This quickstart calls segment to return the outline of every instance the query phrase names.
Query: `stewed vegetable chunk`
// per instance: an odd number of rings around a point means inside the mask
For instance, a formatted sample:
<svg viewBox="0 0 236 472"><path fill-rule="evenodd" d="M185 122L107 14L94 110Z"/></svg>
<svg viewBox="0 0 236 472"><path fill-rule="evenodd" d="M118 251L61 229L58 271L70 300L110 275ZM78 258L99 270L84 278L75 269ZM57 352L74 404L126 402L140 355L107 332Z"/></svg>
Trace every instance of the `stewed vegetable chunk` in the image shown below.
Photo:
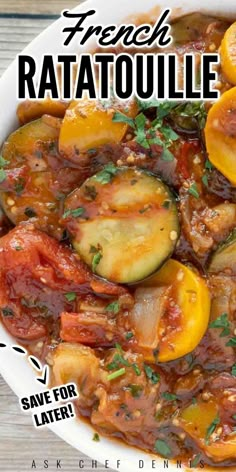
<svg viewBox="0 0 236 472"><path fill-rule="evenodd" d="M209 268L209 272L215 273L227 271L229 273L236 274L236 228L222 245L220 245L213 255L210 262Z"/></svg>
<svg viewBox="0 0 236 472"><path fill-rule="evenodd" d="M0 159L0 202L5 213L14 224L31 219L36 227L59 239L63 237L63 229L59 224L59 215L62 208L62 201L65 195L71 192L81 180L81 171L62 159L58 154L57 145L61 123L61 119L48 115L44 116L21 127L12 133L5 142L2 148L2 155Z"/></svg>
<svg viewBox="0 0 236 472"><path fill-rule="evenodd" d="M66 227L71 235L73 245L85 262L99 275L117 283L134 283L147 277L153 273L171 256L179 236L179 224L175 200L168 187L159 179L155 176L142 170L118 168L110 164L102 171L91 178L87 179L81 187L68 196L65 202L64 222Z"/></svg>

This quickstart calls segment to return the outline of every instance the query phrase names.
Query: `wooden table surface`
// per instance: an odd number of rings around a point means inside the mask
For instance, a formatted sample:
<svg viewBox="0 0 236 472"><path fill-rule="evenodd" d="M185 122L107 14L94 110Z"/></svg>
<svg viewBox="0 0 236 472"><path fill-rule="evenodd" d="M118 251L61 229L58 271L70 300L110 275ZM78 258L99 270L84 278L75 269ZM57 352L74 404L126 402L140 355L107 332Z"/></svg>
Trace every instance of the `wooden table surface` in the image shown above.
<svg viewBox="0 0 236 472"><path fill-rule="evenodd" d="M90 460L61 440L48 429L36 430L32 424L31 419L22 413L19 407L18 400L9 387L0 376L0 472L26 472L32 470L32 461L35 460L37 471L45 470L43 460L48 460L48 471L56 471L56 460L60 458L63 472L71 472L79 470L78 464L80 459L84 459L85 466L83 470L87 472L92 471ZM49 24L60 15L61 9L74 7L80 2L78 0L0 0L0 76L16 55L20 51ZM106 470L103 466L98 466L97 471L102 472Z"/></svg>

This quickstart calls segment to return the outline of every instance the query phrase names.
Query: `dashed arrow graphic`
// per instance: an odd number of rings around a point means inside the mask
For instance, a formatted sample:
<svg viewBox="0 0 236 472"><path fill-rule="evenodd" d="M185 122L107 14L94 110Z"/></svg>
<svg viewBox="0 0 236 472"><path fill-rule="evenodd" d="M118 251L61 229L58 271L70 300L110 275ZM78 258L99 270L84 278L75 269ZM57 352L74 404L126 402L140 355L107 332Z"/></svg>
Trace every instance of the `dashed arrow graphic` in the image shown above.
<svg viewBox="0 0 236 472"><path fill-rule="evenodd" d="M45 365L43 369L43 376L41 377L37 377L36 380L46 386L48 384L49 374L49 370L48 365Z"/></svg>
<svg viewBox="0 0 236 472"><path fill-rule="evenodd" d="M47 364L43 367L40 361L35 356L29 355L28 354L28 359L33 367L37 369L40 373L42 370L42 377L36 377L35 380L46 386L48 386L47 385L49 381L49 367ZM28 351L21 346L14 346L16 345L10 347L16 353L20 355L26 355ZM0 348L5 348L8 346L4 343L0 343Z"/></svg>

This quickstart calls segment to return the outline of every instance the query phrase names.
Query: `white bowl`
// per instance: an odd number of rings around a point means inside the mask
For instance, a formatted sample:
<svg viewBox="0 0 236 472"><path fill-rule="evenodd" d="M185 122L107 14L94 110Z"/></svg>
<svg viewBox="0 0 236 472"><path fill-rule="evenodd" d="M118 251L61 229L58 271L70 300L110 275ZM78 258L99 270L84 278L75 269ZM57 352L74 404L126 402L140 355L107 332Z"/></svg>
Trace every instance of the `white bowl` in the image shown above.
<svg viewBox="0 0 236 472"><path fill-rule="evenodd" d="M51 426L50 429L63 439L76 448L91 457L103 463L108 459L110 468L117 469L117 460L120 460L119 471L130 472L138 472L138 460L143 460L145 465L142 471L153 471L151 460L156 459L156 470L163 470L163 460L151 455L130 447L122 443L102 437L100 443L92 442L93 428L78 419L68 421L63 421ZM158 16L159 7L171 7L175 16L191 12L198 11L231 18L236 18L236 0L216 0L207 3L203 0L169 0L167 5L166 0L89 0L73 10L75 11L84 11L90 8L97 8L96 22L102 24L119 23L126 18L149 12ZM27 357L14 353L10 346L16 343L0 324L0 342L6 343L9 347L0 349L0 372L15 393L20 397L43 390L35 380L35 374L27 361ZM15 60L0 79L0 143L4 140L11 131L17 126L16 115L17 102L16 97L16 88L17 66ZM42 33L25 49L23 53L32 55L39 60L42 54L46 53L79 52L76 38L66 49L63 45L64 36L61 32L66 23L66 19L59 19ZM91 50L95 43L91 42L82 50ZM177 471L174 463L169 465L168 471Z"/></svg>

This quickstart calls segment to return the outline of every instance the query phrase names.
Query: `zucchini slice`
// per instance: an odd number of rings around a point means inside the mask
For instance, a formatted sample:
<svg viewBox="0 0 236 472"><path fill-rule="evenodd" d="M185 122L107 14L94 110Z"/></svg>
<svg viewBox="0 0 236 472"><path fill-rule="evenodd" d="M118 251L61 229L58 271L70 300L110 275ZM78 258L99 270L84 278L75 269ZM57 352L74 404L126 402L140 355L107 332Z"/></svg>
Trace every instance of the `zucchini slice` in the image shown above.
<svg viewBox="0 0 236 472"><path fill-rule="evenodd" d="M226 270L231 272L232 274L236 274L236 227L224 243L222 243L214 253L211 259L208 270L209 272L214 273L222 272Z"/></svg>
<svg viewBox="0 0 236 472"><path fill-rule="evenodd" d="M64 224L72 238L72 244L81 257L92 269L97 274L117 283L134 283L144 279L155 272L172 255L179 236L179 223L175 200L169 189L160 179L146 171L138 169L124 167L118 168L110 164L102 171L85 181L81 187L70 194L65 201L65 212L63 216Z"/></svg>

